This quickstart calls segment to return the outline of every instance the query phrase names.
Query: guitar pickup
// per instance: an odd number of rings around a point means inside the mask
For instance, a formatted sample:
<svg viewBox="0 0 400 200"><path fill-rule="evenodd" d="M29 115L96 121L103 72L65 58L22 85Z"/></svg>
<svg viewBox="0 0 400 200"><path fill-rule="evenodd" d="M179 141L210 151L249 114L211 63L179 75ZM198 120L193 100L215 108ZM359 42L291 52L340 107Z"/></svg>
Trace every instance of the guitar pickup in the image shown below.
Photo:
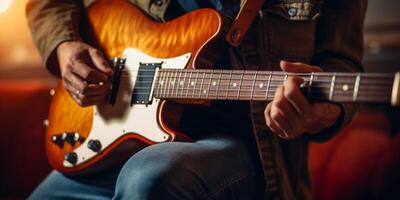
<svg viewBox="0 0 400 200"><path fill-rule="evenodd" d="M131 106L135 104L144 104L146 105L151 104L151 100L150 96L152 91L151 91L153 83L157 68L161 68L162 62L160 63L140 63L138 72L136 77L136 81L133 90L131 101Z"/></svg>
<svg viewBox="0 0 400 200"><path fill-rule="evenodd" d="M114 69L114 74L112 78L112 81L111 90L109 94L107 102L112 105L116 105L115 104L117 97L120 84L121 78L122 73L125 67L126 59L124 58L115 58L112 60L112 64Z"/></svg>

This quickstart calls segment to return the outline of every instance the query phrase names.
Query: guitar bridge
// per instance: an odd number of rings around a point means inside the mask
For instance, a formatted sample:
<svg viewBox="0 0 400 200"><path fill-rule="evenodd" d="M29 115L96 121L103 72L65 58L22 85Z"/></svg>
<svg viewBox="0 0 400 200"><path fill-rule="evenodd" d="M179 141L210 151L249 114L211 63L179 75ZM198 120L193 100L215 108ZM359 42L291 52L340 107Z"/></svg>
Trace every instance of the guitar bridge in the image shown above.
<svg viewBox="0 0 400 200"><path fill-rule="evenodd" d="M114 69L114 74L112 80L111 90L109 96L108 95L108 100L107 102L112 105L114 105L115 104L119 88L121 79L121 75L123 70L125 67L126 59L124 58L115 58L113 59L112 60L112 65Z"/></svg>

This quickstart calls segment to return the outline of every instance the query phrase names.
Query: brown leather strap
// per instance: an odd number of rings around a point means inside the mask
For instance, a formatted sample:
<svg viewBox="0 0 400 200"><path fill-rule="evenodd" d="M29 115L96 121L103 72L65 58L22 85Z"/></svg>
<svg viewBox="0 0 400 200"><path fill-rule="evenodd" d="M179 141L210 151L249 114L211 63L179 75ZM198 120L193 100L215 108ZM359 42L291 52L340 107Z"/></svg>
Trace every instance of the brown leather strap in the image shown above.
<svg viewBox="0 0 400 200"><path fill-rule="evenodd" d="M243 5L240 10L236 18L225 37L228 42L229 43L233 46L238 47L241 42L244 36L247 32L250 26L254 19L257 15L258 12L261 8L265 0L241 0Z"/></svg>

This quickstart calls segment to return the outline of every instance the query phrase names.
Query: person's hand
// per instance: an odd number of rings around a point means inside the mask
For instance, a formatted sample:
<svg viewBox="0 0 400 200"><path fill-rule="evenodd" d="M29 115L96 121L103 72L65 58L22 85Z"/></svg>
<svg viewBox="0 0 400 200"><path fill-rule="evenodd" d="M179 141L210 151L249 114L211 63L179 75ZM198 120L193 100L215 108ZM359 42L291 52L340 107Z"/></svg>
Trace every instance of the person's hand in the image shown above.
<svg viewBox="0 0 400 200"><path fill-rule="evenodd" d="M287 139L295 138L305 133L314 134L319 132L333 125L336 121L341 112L339 105L328 103L310 103L301 92L300 86L303 82L303 79L297 76L289 76L285 84L279 87L276 91L274 98L267 106L264 113L267 126L276 134L282 138ZM292 73L311 72L321 72L322 70L318 67L313 66L301 63L293 63L285 61L281 61L280 66L283 71Z"/></svg>
<svg viewBox="0 0 400 200"><path fill-rule="evenodd" d="M100 51L80 41L67 41L59 45L57 49L57 56L64 86L71 96L79 105L83 107L97 104L105 101L106 95L110 87L108 80L113 73L111 68Z"/></svg>

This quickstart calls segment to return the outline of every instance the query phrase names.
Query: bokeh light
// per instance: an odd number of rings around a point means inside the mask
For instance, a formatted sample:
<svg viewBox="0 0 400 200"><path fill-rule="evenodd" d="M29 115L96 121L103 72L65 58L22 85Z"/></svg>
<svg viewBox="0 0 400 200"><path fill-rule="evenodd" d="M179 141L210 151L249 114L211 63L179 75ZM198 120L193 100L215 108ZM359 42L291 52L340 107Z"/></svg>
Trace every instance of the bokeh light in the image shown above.
<svg viewBox="0 0 400 200"><path fill-rule="evenodd" d="M0 14L5 13L3 12L7 11L10 6L12 2L12 0L1 0L0 3Z"/></svg>

